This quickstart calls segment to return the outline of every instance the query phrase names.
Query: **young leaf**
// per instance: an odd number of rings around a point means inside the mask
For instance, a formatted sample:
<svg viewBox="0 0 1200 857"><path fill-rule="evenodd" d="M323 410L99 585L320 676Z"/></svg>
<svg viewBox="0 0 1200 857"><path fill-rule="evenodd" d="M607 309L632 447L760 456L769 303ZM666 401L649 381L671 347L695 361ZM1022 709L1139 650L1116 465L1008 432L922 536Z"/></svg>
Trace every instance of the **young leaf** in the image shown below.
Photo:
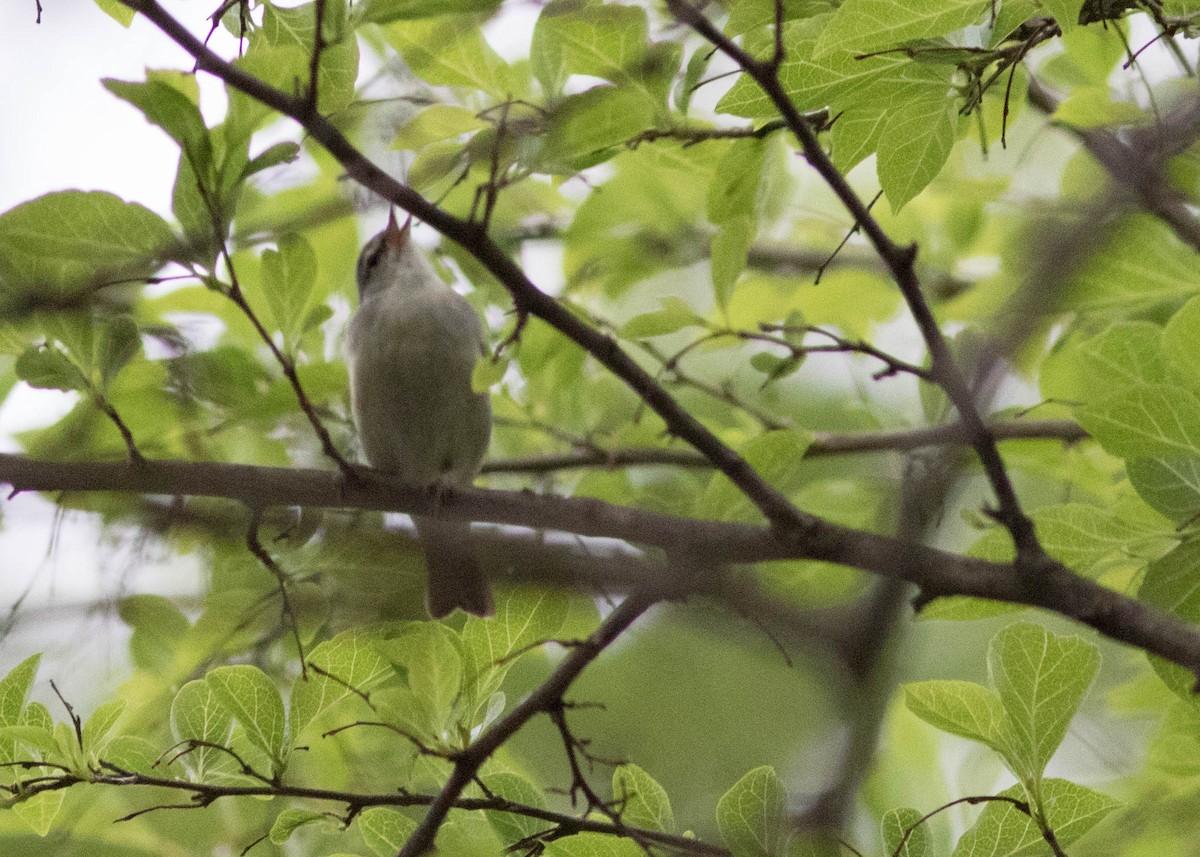
<svg viewBox="0 0 1200 857"><path fill-rule="evenodd" d="M435 622L420 622L407 625L399 636L375 643L376 649L384 658L405 671L409 688L414 696L427 706L435 724L442 725L449 716L458 697L462 682L463 660L457 635L443 624Z"/></svg>
<svg viewBox="0 0 1200 857"><path fill-rule="evenodd" d="M232 734L233 718L228 708L221 704L211 686L202 680L193 680L182 686L175 696L170 709L170 722L173 735L180 742L192 740L203 743L182 756L182 760L196 782L206 782L213 771L231 770L232 757L216 748L228 746Z"/></svg>
<svg viewBox="0 0 1200 857"><path fill-rule="evenodd" d="M56 389L64 391L86 389L88 385L87 380L66 355L56 347L29 348L19 356L14 366L17 377L33 387L41 389Z"/></svg>
<svg viewBox="0 0 1200 857"><path fill-rule="evenodd" d="M127 707L127 701L119 698L110 700L98 706L91 716L84 725L82 731L84 749L94 758L102 754L109 741L114 737L111 733Z"/></svg>
<svg viewBox="0 0 1200 857"><path fill-rule="evenodd" d="M392 857L399 852L416 828L416 822L397 810L385 807L368 807L356 817L355 823L367 847L379 857Z"/></svg>
<svg viewBox="0 0 1200 857"><path fill-rule="evenodd" d="M673 333L691 326L704 326L704 320L692 310L690 306L680 298L672 296L661 299L661 309L636 316L625 323L621 329L621 335L628 339L646 339Z"/></svg>
<svg viewBox="0 0 1200 857"><path fill-rule="evenodd" d="M911 807L889 809L882 817L881 826L885 854L891 857L925 857L930 849L928 830L924 824L919 824L923 814Z"/></svg>
<svg viewBox="0 0 1200 857"><path fill-rule="evenodd" d="M189 159L196 174L206 187L211 187L214 166L212 141L197 105L177 89L160 80L152 79L142 83L105 79L103 85L115 95L141 110L148 121L158 126L180 145L184 155Z"/></svg>
<svg viewBox="0 0 1200 857"><path fill-rule="evenodd" d="M1183 387L1164 384L1150 384L1130 389L1096 403L1081 407L1077 413L1079 421L1096 439L1106 451L1124 458L1146 458L1179 455L1200 455L1200 398Z"/></svg>
<svg viewBox="0 0 1200 857"><path fill-rule="evenodd" d="M0 215L0 283L4 283L0 301L22 305L41 300L72 299L91 287L148 274L175 251L176 241L166 222L148 209L103 192L68 191L48 194L20 205Z"/></svg>
<svg viewBox="0 0 1200 857"><path fill-rule="evenodd" d="M627 762L614 769L612 783L613 799L618 803L622 822L636 827L663 832L672 832L675 826L674 817L669 797L661 785L639 766Z"/></svg>
<svg viewBox="0 0 1200 857"><path fill-rule="evenodd" d="M897 212L931 182L942 169L956 139L959 113L954 100L946 96L945 91L934 90L929 98L914 98L892 112L879 137L878 172L879 181L890 202L893 213Z"/></svg>
<svg viewBox="0 0 1200 857"><path fill-rule="evenodd" d="M278 241L278 250L265 250L261 258L263 289L277 326L283 334L286 349L290 351L296 347L301 332L301 323L306 313L317 278L317 257L310 244L297 234L287 234Z"/></svg>
<svg viewBox="0 0 1200 857"><path fill-rule="evenodd" d="M786 796L783 786L773 768L764 765L747 773L719 799L716 812L716 820L723 839L734 857L783 857L787 833L784 815Z"/></svg>
<svg viewBox="0 0 1200 857"><path fill-rule="evenodd" d="M261 669L248 665L217 667L206 675L205 682L212 690L216 698L240 723L251 742L270 757L277 773L281 771L285 757L285 721L283 703L276 685Z"/></svg>
<svg viewBox="0 0 1200 857"><path fill-rule="evenodd" d="M369 692L393 673L374 645L382 635L382 629L375 627L356 627L347 630L315 647L308 656L308 663L321 671L310 671L307 677L297 677L292 689L289 721L293 740L322 712L354 694Z"/></svg>
<svg viewBox="0 0 1200 857"><path fill-rule="evenodd" d="M455 15L417 21L402 21L387 26L384 31L387 40L401 55L414 73L430 84L469 87L482 90L499 99L519 94L511 69L485 41L475 17Z"/></svg>
<svg viewBox="0 0 1200 857"><path fill-rule="evenodd" d="M951 857L979 857L1002 854L1006 857L1040 857L1051 852L1036 822L1010 802L988 802L974 825L959 840ZM1061 779L1047 779L1041 783L1041 804L1047 825L1053 832L1060 848L1072 844L1120 804L1103 794ZM1027 802L1028 797L1020 785L1014 785L999 795Z"/></svg>
<svg viewBox="0 0 1200 857"><path fill-rule="evenodd" d="M544 797L540 789L523 776L510 772L500 772L486 775L483 779L489 791L498 796L515 803L541 808L545 806ZM507 846L523 840L545 829L545 824L541 820L509 812L494 810L485 810L485 815L502 842Z"/></svg>
<svg viewBox="0 0 1200 857"><path fill-rule="evenodd" d="M981 21L989 6L989 0L844 0L818 41L815 53L816 57L835 52L863 53L891 47L912 40L946 35Z"/></svg>
<svg viewBox="0 0 1200 857"><path fill-rule="evenodd" d="M1020 622L1009 626L994 637L989 646L988 668L1005 710L1004 740L1009 749L1005 754L1018 777L1027 783L1037 779L1065 736L1068 726L1094 677L1100 661L1098 647L1078 637L1054 634L1033 623Z"/></svg>
<svg viewBox="0 0 1200 857"><path fill-rule="evenodd" d="M40 660L41 655L33 655L14 667L0 682L0 726L18 725L21 721L21 715Z"/></svg>
<svg viewBox="0 0 1200 857"><path fill-rule="evenodd" d="M142 345L138 325L130 315L120 315L104 322L97 347L96 366L100 373L102 381L106 386L140 351Z"/></svg>
<svg viewBox="0 0 1200 857"><path fill-rule="evenodd" d="M996 747L1004 715L1000 698L992 691L976 683L952 680L935 680L907 684L903 687L906 706L916 715L937 728L950 733Z"/></svg>
<svg viewBox="0 0 1200 857"><path fill-rule="evenodd" d="M125 5L117 0L95 0L97 6L108 15L124 27L128 28L136 14L135 10Z"/></svg>
<svg viewBox="0 0 1200 857"><path fill-rule="evenodd" d="M739 452L763 478L779 490L786 492L797 487L801 463L812 438L810 433L799 430L780 430L763 433L739 448ZM724 474L713 474L700 500L695 515L703 518L722 521L746 521L759 519L761 513Z"/></svg>
<svg viewBox="0 0 1200 857"><path fill-rule="evenodd" d="M327 814L310 810L292 808L284 810L277 815L268 835L269 840L276 845L283 845L298 828L309 824L331 820Z"/></svg>

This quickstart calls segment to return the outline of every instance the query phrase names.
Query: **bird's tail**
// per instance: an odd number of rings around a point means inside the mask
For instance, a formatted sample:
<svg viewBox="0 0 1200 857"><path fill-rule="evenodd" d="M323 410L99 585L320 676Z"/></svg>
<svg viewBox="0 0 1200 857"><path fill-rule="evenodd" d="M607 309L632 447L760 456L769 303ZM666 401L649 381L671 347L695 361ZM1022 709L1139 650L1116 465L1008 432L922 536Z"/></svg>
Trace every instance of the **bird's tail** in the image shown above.
<svg viewBox="0 0 1200 857"><path fill-rule="evenodd" d="M491 616L495 609L489 581L472 551L468 525L462 522L446 521L425 517L417 517L414 522L423 544L428 571L427 607L431 617L439 619L449 614L457 607L476 616Z"/></svg>

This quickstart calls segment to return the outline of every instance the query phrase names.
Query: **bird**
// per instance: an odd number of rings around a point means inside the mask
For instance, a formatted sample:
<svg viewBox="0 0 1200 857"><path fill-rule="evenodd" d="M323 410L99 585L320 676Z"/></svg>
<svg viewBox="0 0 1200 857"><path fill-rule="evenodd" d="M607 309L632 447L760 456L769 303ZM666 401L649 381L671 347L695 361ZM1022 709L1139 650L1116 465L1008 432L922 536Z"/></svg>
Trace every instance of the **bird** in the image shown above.
<svg viewBox="0 0 1200 857"><path fill-rule="evenodd" d="M386 227L364 245L357 262L358 307L349 325L346 350L353 418L364 457L373 468L408 484L427 486L437 494L450 486L469 485L478 473L490 439L492 420L489 395L472 390L472 375L476 362L485 352L482 324L472 306L437 275L425 254L411 239L412 217L399 227L393 208ZM440 520L435 516L413 516L424 551L428 574L426 609L437 620L459 608L472 615L487 616L495 612L490 584L471 547L468 523Z"/></svg>

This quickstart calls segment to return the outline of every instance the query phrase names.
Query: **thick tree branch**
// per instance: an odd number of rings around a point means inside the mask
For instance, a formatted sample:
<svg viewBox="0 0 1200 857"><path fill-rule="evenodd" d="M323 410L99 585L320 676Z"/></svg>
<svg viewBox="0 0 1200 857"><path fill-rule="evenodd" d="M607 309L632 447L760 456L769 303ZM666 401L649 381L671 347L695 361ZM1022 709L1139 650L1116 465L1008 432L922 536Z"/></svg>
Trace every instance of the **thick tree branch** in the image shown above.
<svg viewBox="0 0 1200 857"><path fill-rule="evenodd" d="M195 59L197 68L217 76L231 86L297 122L342 165L352 179L425 222L472 254L512 295L518 315L535 315L578 344L627 384L662 418L669 432L693 445L750 498L772 524L783 529L804 531L815 519L797 509L744 460L692 415L610 338L590 326L552 297L536 287L514 261L477 224L452 216L382 170L357 150L335 126L320 116L306 99L292 96L272 87L213 53L155 0L120 0L124 5L144 15Z"/></svg>
<svg viewBox="0 0 1200 857"><path fill-rule="evenodd" d="M997 498L996 516L1011 533L1022 567L1040 572L1044 555L1031 520L1024 514L994 439L978 410L971 387L956 365L953 355L924 294L915 270L916 246L903 247L894 243L820 145L815 133L792 102L779 80L779 56L767 61L756 59L726 36L688 0L666 0L669 11L728 56L764 91L798 141L808 161L835 193L888 268L912 314L930 354L930 371L952 402Z"/></svg>
<svg viewBox="0 0 1200 857"><path fill-rule="evenodd" d="M383 510L438 515L451 520L482 521L613 538L705 558L706 566L788 559L811 559L831 562L916 584L926 598L965 595L1044 608L1086 624L1108 636L1175 662L1200 676L1200 629L1164 612L1082 578L1057 562L1047 562L1039 586L1030 588L1020 566L962 556L813 518L813 523L802 536L767 527L699 520L613 505L592 499L540 496L525 492L449 488L434 499L425 488L368 480L348 482L335 472L215 463L149 461L142 463L62 463L38 461L14 455L0 455L0 481L19 491L109 492L226 498L255 508L279 505Z"/></svg>
<svg viewBox="0 0 1200 857"><path fill-rule="evenodd" d="M483 473L544 473L578 468L647 466L662 465L696 468L711 468L711 462L692 450L652 447L585 450L490 460L483 465ZM905 452L932 445L966 445L970 442L960 422L936 426L901 430L842 434L817 431L805 454L806 458L837 456L881 452ZM989 423L989 429L998 441L1041 439L1075 443L1090 437L1083 428L1071 420L1007 420Z"/></svg>

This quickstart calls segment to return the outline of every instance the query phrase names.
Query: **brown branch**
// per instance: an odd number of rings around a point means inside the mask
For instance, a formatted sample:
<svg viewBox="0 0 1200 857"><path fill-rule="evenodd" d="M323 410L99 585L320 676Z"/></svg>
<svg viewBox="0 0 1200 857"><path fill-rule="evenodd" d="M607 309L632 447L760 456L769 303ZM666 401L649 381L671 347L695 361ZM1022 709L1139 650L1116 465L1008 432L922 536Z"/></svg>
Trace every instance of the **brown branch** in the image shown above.
<svg viewBox="0 0 1200 857"><path fill-rule="evenodd" d="M1200 675L1200 629L1172 615L1096 584L1055 562L1047 563L1043 581L1031 588L1019 566L958 555L813 518L813 524L802 538L769 527L699 520L619 506L592 499L534 495L528 492L456 488L443 491L436 500L438 515L448 520L481 521L619 539L672 552L684 548L714 568L724 564L786 559L811 559L831 562L916 584L928 598L963 595L1044 608L1080 622L1110 637L1158 655ZM48 462L0 453L0 482L12 485L15 491L115 492L175 496L221 497L244 504L346 508L433 514L435 500L425 488L370 480L349 481L330 471L152 460L141 464ZM901 566L896 558L907 555L912 561Z"/></svg>
<svg viewBox="0 0 1200 857"><path fill-rule="evenodd" d="M81 782L118 787L143 786L190 792L198 806L200 801L207 805L221 798L234 797L286 797L339 803L350 807L352 811L375 806L402 807L429 806L437 796L405 792L373 794L286 785L238 786L202 783L148 775L127 770L102 761L101 766L106 773L95 774L89 782L67 775L36 790L41 791L59 790ZM587 832L642 839L680 852L715 857L730 857L727 849L692 838L574 816L512 801L496 796L481 798L459 798L453 808L468 811L489 810L514 814L542 820L554 825L560 836ZM190 804L178 808L193 808Z"/></svg>
<svg viewBox="0 0 1200 857"><path fill-rule="evenodd" d="M546 473L561 470L598 467L671 466L694 468L710 468L712 463L692 450L651 447L647 448L582 449L567 452L489 460L483 464L482 473ZM883 452L905 452L926 446L943 445L966 445L968 441L960 423L901 430L841 434L816 431L804 457L812 458ZM989 423L989 429L998 441L1040 439L1076 443L1090 437L1083 428L1071 420L1006 420Z"/></svg>
<svg viewBox="0 0 1200 857"><path fill-rule="evenodd" d="M572 649L547 680L457 756L453 770L447 782L399 853L398 857L420 857L432 849L436 834L448 813L477 775L484 762L532 718L538 714L550 711L562 702L563 695L578 675L608 646L658 600L658 595L644 591L629 595L602 623L588 639Z"/></svg>
<svg viewBox="0 0 1200 857"><path fill-rule="evenodd" d="M341 164L351 178L421 220L471 253L511 293L518 314L538 317L575 342L621 379L662 418L669 432L693 445L750 498L772 524L784 530L803 534L816 520L799 510L687 410L608 336L594 329L551 296L537 288L514 261L478 225L452 216L382 170L357 150L335 126L312 111L304 100L279 91L213 53L155 0L119 0L125 5L141 13L194 58L198 68L217 76L231 86L297 122Z"/></svg>
<svg viewBox="0 0 1200 857"><path fill-rule="evenodd" d="M1146 211L1165 222L1181 241L1200 253L1200 219L1190 209L1186 196L1171 185L1165 170L1167 161L1187 148L1200 137L1200 100L1194 97L1181 108L1173 112L1164 122L1134 131L1126 141L1112 132L1101 128L1084 129L1062 126L1078 138L1086 149L1104 168L1124 191ZM1050 116L1057 110L1060 100L1036 77L1030 76L1028 90L1029 100L1037 108Z"/></svg>
<svg viewBox="0 0 1200 857"><path fill-rule="evenodd" d="M290 355L283 353L248 302L240 285L233 262L232 255L222 240L221 252L225 259L231 283L221 291L247 318L278 364L297 398L298 404L316 434L325 456L335 463L341 471L349 476L355 472L353 466L341 455L307 395L297 373L295 361Z"/></svg>
<svg viewBox="0 0 1200 857"><path fill-rule="evenodd" d="M889 269L919 329L930 355L930 370L957 411L967 437L980 460L999 506L995 515L1011 533L1020 565L1028 572L1041 573L1046 560L1031 521L1024 513L997 447L977 407L969 384L955 363L952 352L925 297L914 267L917 251L915 245L903 247L894 243L820 145L815 133L796 108L780 82L776 62L757 60L725 35L688 0L666 0L669 11L728 56L763 90L797 139L809 163L834 192Z"/></svg>

